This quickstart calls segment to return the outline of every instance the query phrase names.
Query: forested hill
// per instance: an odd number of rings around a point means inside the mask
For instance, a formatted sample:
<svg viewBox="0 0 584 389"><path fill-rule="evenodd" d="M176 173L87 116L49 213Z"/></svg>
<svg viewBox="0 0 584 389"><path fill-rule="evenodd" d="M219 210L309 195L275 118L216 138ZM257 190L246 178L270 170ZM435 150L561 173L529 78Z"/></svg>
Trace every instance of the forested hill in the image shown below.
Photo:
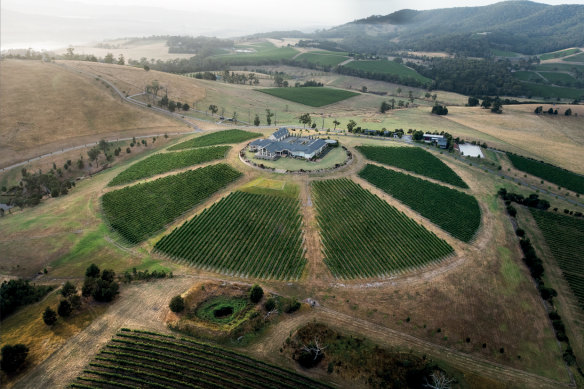
<svg viewBox="0 0 584 389"><path fill-rule="evenodd" d="M493 49L505 50L529 54L535 54L584 45L584 5L559 5L555 6L527 1L508 1L480 7L465 7L441 9L423 11L403 10L384 16L373 16L320 32L318 39L343 38L343 44L349 48L355 43L363 49L363 44L372 52L388 51L398 49L410 49L426 51L446 51L474 56L485 56Z"/></svg>

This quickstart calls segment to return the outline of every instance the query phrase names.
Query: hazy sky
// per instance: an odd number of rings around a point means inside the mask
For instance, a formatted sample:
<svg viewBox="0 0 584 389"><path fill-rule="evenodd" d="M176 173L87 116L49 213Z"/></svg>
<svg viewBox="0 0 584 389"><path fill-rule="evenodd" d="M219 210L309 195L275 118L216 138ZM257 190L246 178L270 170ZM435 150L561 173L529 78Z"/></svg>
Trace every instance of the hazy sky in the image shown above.
<svg viewBox="0 0 584 389"><path fill-rule="evenodd" d="M383 15L406 8L419 10L463 6L482 6L498 2L494 0L443 0L439 2L427 0L224 0L217 1L186 0L1 0L1 44L3 49L14 47L51 47L119 37L177 34L198 35L210 35L226 37L278 30L298 29L306 32L334 26L372 15ZM545 4L584 4L584 0L546 0Z"/></svg>

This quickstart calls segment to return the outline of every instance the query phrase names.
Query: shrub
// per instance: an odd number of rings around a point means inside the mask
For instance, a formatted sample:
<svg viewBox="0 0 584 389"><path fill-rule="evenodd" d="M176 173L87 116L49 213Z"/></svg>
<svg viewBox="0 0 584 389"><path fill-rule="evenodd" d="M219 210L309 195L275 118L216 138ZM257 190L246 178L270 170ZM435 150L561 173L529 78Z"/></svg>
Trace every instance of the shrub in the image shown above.
<svg viewBox="0 0 584 389"><path fill-rule="evenodd" d="M262 288L259 285L255 284L251 287L249 294L250 301L254 303L258 303L262 298L264 293Z"/></svg>
<svg viewBox="0 0 584 389"><path fill-rule="evenodd" d="M29 350L24 344L17 344L15 345L5 345L1 350L2 359L0 365L2 370L9 374L17 371L19 367L23 365L27 357Z"/></svg>
<svg viewBox="0 0 584 389"><path fill-rule="evenodd" d="M91 264L86 270L86 277L96 278L99 277L100 271L99 267L96 265L95 264Z"/></svg>
<svg viewBox="0 0 584 389"><path fill-rule="evenodd" d="M72 307L71 303L67 300L61 300L58 307L57 311L59 316L64 317L69 317L72 311Z"/></svg>
<svg viewBox="0 0 584 389"><path fill-rule="evenodd" d="M264 306L265 310L269 312L273 310L276 306L276 301L274 298L270 298L265 302Z"/></svg>
<svg viewBox="0 0 584 389"><path fill-rule="evenodd" d="M172 297L169 306L172 312L178 313L183 311L185 307L185 303L183 298L179 295Z"/></svg>
<svg viewBox="0 0 584 389"><path fill-rule="evenodd" d="M73 309L78 309L81 307L82 303L81 298L82 297L77 294L76 294L69 296L69 301Z"/></svg>
<svg viewBox="0 0 584 389"><path fill-rule="evenodd" d="M76 287L69 281L67 281L64 285L61 291L62 296L66 298L76 293Z"/></svg>
<svg viewBox="0 0 584 389"><path fill-rule="evenodd" d="M295 298L288 298L283 301L282 305L283 307L283 311L286 313L292 313L298 310L301 306L300 302Z"/></svg>
<svg viewBox="0 0 584 389"><path fill-rule="evenodd" d="M47 306L42 316L45 324L50 326L56 323L57 319L57 315L55 311L53 310L48 306Z"/></svg>

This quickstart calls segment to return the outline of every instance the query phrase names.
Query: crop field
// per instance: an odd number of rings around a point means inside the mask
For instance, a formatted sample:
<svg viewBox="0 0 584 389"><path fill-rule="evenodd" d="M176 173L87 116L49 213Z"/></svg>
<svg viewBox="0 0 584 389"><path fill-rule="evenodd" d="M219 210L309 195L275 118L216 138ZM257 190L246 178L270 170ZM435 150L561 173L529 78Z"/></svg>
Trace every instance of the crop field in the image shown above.
<svg viewBox="0 0 584 389"><path fill-rule="evenodd" d="M358 175L422 215L456 238L468 243L473 238L481 223L481 213L479 205L475 198L462 192L402 173L369 164Z"/></svg>
<svg viewBox="0 0 584 389"><path fill-rule="evenodd" d="M358 151L362 153L369 160L396 167L450 184L456 186L463 188L468 188L467 184L451 169L447 166L439 159L423 149L416 147L391 147L369 146L357 146Z"/></svg>
<svg viewBox="0 0 584 389"><path fill-rule="evenodd" d="M584 62L584 53L580 53L580 54L567 58L563 59L564 61L577 62Z"/></svg>
<svg viewBox="0 0 584 389"><path fill-rule="evenodd" d="M384 277L400 273L407 270L416 269L438 261L454 251L450 245L378 197L348 179L316 181L312 183L312 190L317 212L317 220L320 227L321 237L324 247L325 262L335 277L351 279L355 278Z"/></svg>
<svg viewBox="0 0 584 389"><path fill-rule="evenodd" d="M558 83L566 85L570 85L577 82L577 80L569 74L565 73L553 72L541 72L540 74L543 76L549 81L555 84L559 84Z"/></svg>
<svg viewBox="0 0 584 389"><path fill-rule="evenodd" d="M584 176L579 175L569 171L546 163L527 158L517 155L508 153L507 155L513 165L516 169L520 170L568 189L581 194L584 194Z"/></svg>
<svg viewBox="0 0 584 389"><path fill-rule="evenodd" d="M335 103L358 95L357 93L344 90L321 87L300 87L296 88L280 88L258 89L257 91L261 92L283 99L310 106L315 107L319 107Z"/></svg>
<svg viewBox="0 0 584 389"><path fill-rule="evenodd" d="M525 81L534 82L538 80L544 81L543 80L537 73L530 71L516 71L512 73L513 77L521 81Z"/></svg>
<svg viewBox="0 0 584 389"><path fill-rule="evenodd" d="M569 87L552 86L539 84L524 82L525 87L529 96L533 96L547 98L555 98L578 99L584 96L584 89L569 88Z"/></svg>
<svg viewBox="0 0 584 389"><path fill-rule="evenodd" d="M231 275L259 278L284 279L298 279L303 271L306 261L303 254L301 226L302 220L299 211L299 202L296 196L270 195L238 191L231 194L164 237L155 246L155 250L176 260L181 260L198 267Z"/></svg>
<svg viewBox="0 0 584 389"><path fill-rule="evenodd" d="M235 66L239 66L252 65L264 62L278 62L284 59L292 59L298 52L297 50L291 47L275 47L272 43L263 43L247 46L241 46L240 49L253 49L257 51L250 53L236 53L211 56L210 58L215 62L219 68L226 65Z"/></svg>
<svg viewBox="0 0 584 389"><path fill-rule="evenodd" d="M584 309L584 250L582 250L582 241L584 238L584 220L573 217L561 215L555 213L536 210L529 208L539 228L542 232L547 244L560 268L564 277L578 301L580 308Z"/></svg>
<svg viewBox="0 0 584 389"><path fill-rule="evenodd" d="M225 164L218 164L166 177L160 178L154 181L131 186L104 194L102 198L102 204L105 217L110 226L124 238L131 243L138 243L153 233L161 230L164 226L214 193L240 177L242 174Z"/></svg>
<svg viewBox="0 0 584 389"><path fill-rule="evenodd" d="M542 60L546 60L565 57L569 55L575 54L580 52L580 49L576 48L571 48L573 49L569 49L553 52L547 53L540 55L540 59Z"/></svg>
<svg viewBox="0 0 584 389"><path fill-rule="evenodd" d="M212 133L191 139L173 146L168 149L172 151L179 150L216 145L240 143L261 136L263 134L234 129Z"/></svg>
<svg viewBox="0 0 584 389"><path fill-rule="evenodd" d="M362 71L372 73L397 75L401 78L411 78L426 84L431 82L431 80L421 75L414 70L409 68L402 64L397 63L393 61L381 60L374 61L353 61L343 66L348 68Z"/></svg>
<svg viewBox="0 0 584 389"><path fill-rule="evenodd" d="M516 57L520 56L521 54L515 52L507 51L496 49L491 49L491 53L496 56L509 58Z"/></svg>
<svg viewBox="0 0 584 389"><path fill-rule="evenodd" d="M95 358L71 386L79 388L107 388L114 387L131 388L138 387L161 388L264 388L268 387L281 388L328 388L328 386L296 373L211 344L199 342L193 339L144 331L121 329Z"/></svg>
<svg viewBox="0 0 584 389"><path fill-rule="evenodd" d="M574 72L575 69L580 69L581 72L584 68L584 64L578 64L558 63L545 63L543 64L535 65L535 71L565 71Z"/></svg>
<svg viewBox="0 0 584 389"><path fill-rule="evenodd" d="M336 66L349 58L347 56L335 55L331 53L329 54L308 53L304 53L297 57L296 57L295 61L303 62L304 61L308 63L321 65L326 66Z"/></svg>
<svg viewBox="0 0 584 389"><path fill-rule="evenodd" d="M228 146L218 146L177 152L156 154L134 164L116 176L108 185L112 186L124 184L141 179L151 177L163 173L182 168L210 161L224 158L227 152L232 147Z"/></svg>

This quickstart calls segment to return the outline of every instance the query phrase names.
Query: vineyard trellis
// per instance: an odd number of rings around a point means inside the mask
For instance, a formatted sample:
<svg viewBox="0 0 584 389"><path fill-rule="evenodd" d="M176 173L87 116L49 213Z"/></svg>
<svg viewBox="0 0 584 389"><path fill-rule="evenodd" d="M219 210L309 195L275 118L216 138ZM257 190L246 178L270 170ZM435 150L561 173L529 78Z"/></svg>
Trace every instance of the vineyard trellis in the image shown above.
<svg viewBox="0 0 584 389"><path fill-rule="evenodd" d="M367 159L387 165L396 167L455 186L462 188L468 188L467 184L450 168L439 159L430 153L418 147L392 147L370 146L357 146L357 150L363 154Z"/></svg>
<svg viewBox="0 0 584 389"><path fill-rule="evenodd" d="M468 243L474 237L481 223L481 211L477 200L472 196L456 190L405 174L374 165L368 164L358 175L422 215L456 238Z"/></svg>
<svg viewBox="0 0 584 389"><path fill-rule="evenodd" d="M116 335L95 358L71 386L82 388L89 386L103 388L114 386L121 387L168 388L182 387L199 388L263 388L267 387L292 389L297 387L316 388L329 388L329 386L296 373L218 346L188 338L136 330L122 329Z"/></svg>
<svg viewBox="0 0 584 389"><path fill-rule="evenodd" d="M226 154L231 148L230 146L217 146L177 152L156 154L151 156L132 165L112 179L108 186L115 186L150 177L178 169L215 160L224 158Z"/></svg>
<svg viewBox="0 0 584 389"><path fill-rule="evenodd" d="M282 279L299 279L306 262L303 251L301 227L302 221L299 209L299 202L297 198L237 191L231 194L164 237L155 246L155 251L177 260L182 260L194 266L231 275L247 277Z"/></svg>
<svg viewBox="0 0 584 389"><path fill-rule="evenodd" d="M554 258L561 270L564 278L578 301L580 308L584 310L584 251L582 248L582 242L584 239L584 220L558 214L547 211L542 211L531 208L529 208L539 228L542 232L545 240Z"/></svg>
<svg viewBox="0 0 584 389"><path fill-rule="evenodd" d="M324 250L325 262L335 277L342 278L355 278L384 277L415 269L419 269L443 259L454 251L450 245L378 197L348 179L337 179L312 182L312 189Z"/></svg>
<svg viewBox="0 0 584 389"><path fill-rule="evenodd" d="M227 130L215 132L191 139L173 146L168 149L172 151L185 149L224 144L234 144L262 136L262 134L235 129Z"/></svg>
<svg viewBox="0 0 584 389"><path fill-rule="evenodd" d="M163 227L219 190L240 177L241 173L226 164L217 164L165 177L149 182L135 185L106 193L102 198L102 206L106 222L126 240L131 243L137 243L143 240L155 232L160 231Z"/></svg>

